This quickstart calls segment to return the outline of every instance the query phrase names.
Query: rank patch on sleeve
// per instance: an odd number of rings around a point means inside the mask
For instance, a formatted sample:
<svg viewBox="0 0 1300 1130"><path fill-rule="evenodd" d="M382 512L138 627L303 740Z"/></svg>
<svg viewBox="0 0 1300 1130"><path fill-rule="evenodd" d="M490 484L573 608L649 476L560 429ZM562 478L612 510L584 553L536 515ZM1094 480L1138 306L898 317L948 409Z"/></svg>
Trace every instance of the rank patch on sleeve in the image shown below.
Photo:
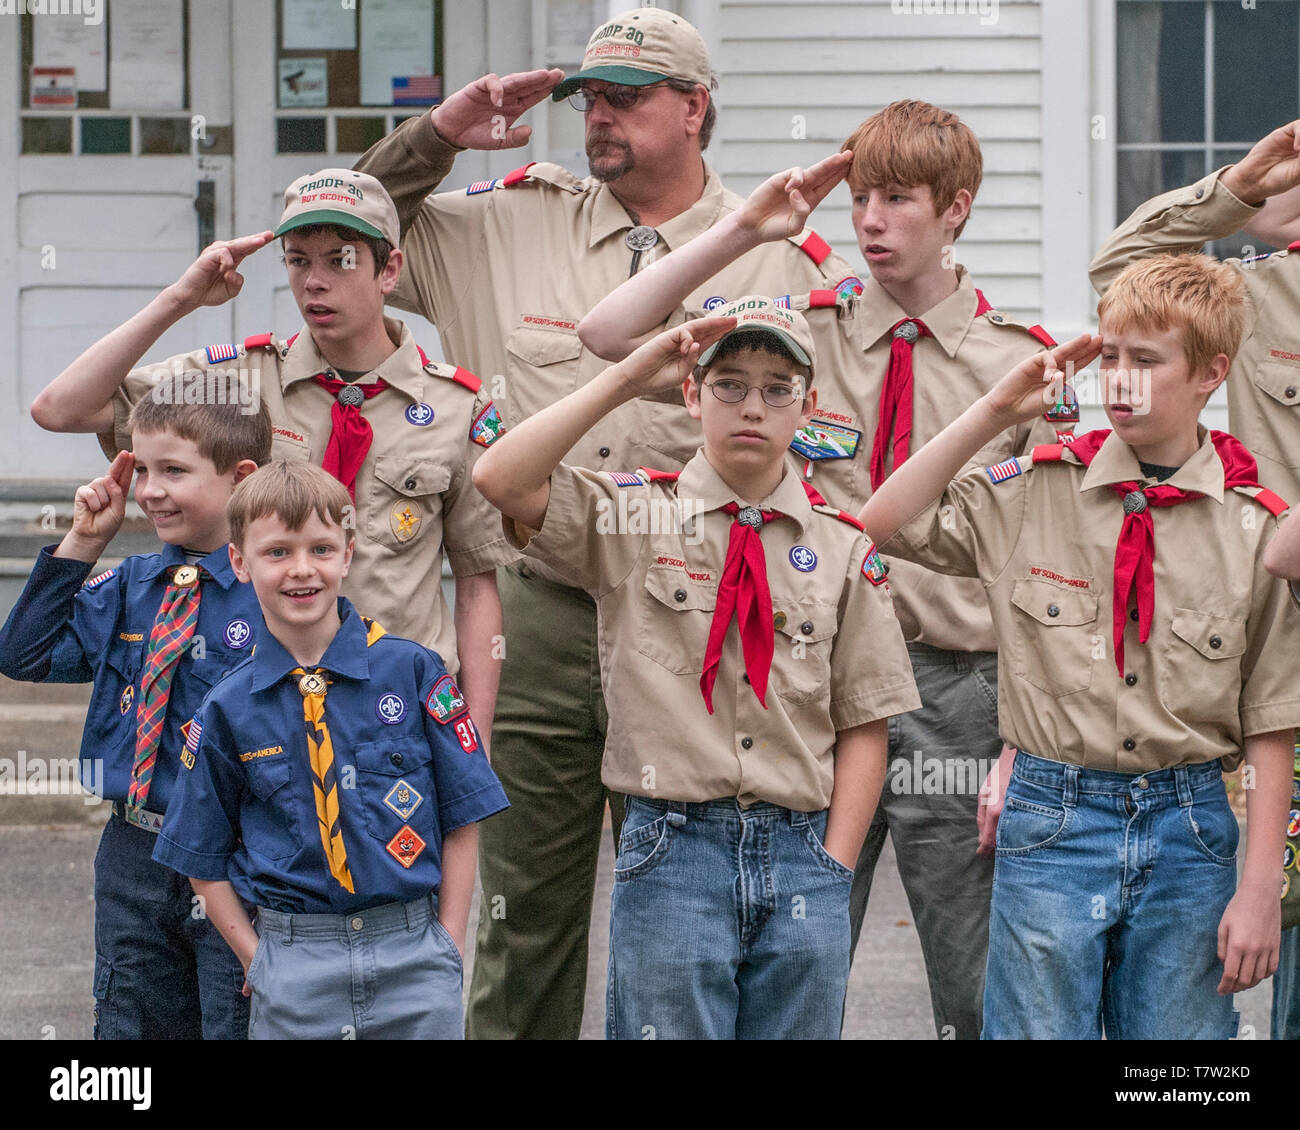
<svg viewBox="0 0 1300 1130"><path fill-rule="evenodd" d="M413 830L405 824L386 846L389 853L405 868L409 869L426 847L426 842Z"/></svg>
<svg viewBox="0 0 1300 1130"><path fill-rule="evenodd" d="M997 484L1018 476L1024 472L1018 458L1012 458L1005 461L987 467L986 472L992 483Z"/></svg>
<svg viewBox="0 0 1300 1130"><path fill-rule="evenodd" d="M498 184L498 179L476 181L469 185L466 190L466 195L474 195L492 190Z"/></svg>
<svg viewBox="0 0 1300 1130"><path fill-rule="evenodd" d="M400 779L390 790L384 799L384 803L403 821L407 821L422 802L423 798L421 794L404 779Z"/></svg>
<svg viewBox="0 0 1300 1130"><path fill-rule="evenodd" d="M85 582L83 587L87 589L93 589L110 578L115 574L115 569L110 569Z"/></svg>
<svg viewBox="0 0 1300 1130"><path fill-rule="evenodd" d="M207 346L205 351L209 364L211 364L234 359L238 357L238 347L233 344L220 344Z"/></svg>
<svg viewBox="0 0 1300 1130"><path fill-rule="evenodd" d="M489 402L474 420L471 425L470 432L470 439L475 443L485 448L489 447L505 430L504 426L494 402Z"/></svg>
<svg viewBox="0 0 1300 1130"><path fill-rule="evenodd" d="M876 548L874 543L870 543L862 565L862 573L872 584L877 586L886 583L887 575L885 566Z"/></svg>
<svg viewBox="0 0 1300 1130"><path fill-rule="evenodd" d="M450 675L444 675L435 683L426 701L426 709L439 723L444 725L468 710L467 704Z"/></svg>
<svg viewBox="0 0 1300 1130"><path fill-rule="evenodd" d="M645 485L644 481L638 474L630 472L604 472L618 487L625 487L640 486Z"/></svg>

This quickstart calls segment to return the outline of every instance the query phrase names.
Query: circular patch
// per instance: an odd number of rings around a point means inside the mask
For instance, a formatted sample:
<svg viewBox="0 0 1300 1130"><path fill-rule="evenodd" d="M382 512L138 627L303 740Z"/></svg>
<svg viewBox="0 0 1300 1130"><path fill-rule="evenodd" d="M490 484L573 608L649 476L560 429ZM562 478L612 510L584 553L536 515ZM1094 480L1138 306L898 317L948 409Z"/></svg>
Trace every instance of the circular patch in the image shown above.
<svg viewBox="0 0 1300 1130"><path fill-rule="evenodd" d="M251 626L247 620L240 618L229 622L225 628L224 639L228 646L237 649L242 649L248 644L251 638Z"/></svg>
<svg viewBox="0 0 1300 1130"><path fill-rule="evenodd" d="M120 698L119 707L120 713L124 715L128 713L133 703L134 697L134 689L133 685L127 685L123 691Z"/></svg>
<svg viewBox="0 0 1300 1130"><path fill-rule="evenodd" d="M817 564L817 555L809 548L802 545L796 545L790 550L789 559L792 565L798 570L805 573L813 571Z"/></svg>
<svg viewBox="0 0 1300 1130"><path fill-rule="evenodd" d="M1294 809L1289 812L1287 831L1287 837L1294 838L1300 834L1300 811Z"/></svg>
<svg viewBox="0 0 1300 1130"><path fill-rule="evenodd" d="M428 404L421 402L417 402L408 406L405 412L406 419L413 425L423 427L432 423L435 415L434 409Z"/></svg>
<svg viewBox="0 0 1300 1130"><path fill-rule="evenodd" d="M383 723L391 725L399 723L404 717L407 709L405 701L398 695L394 693L389 693L382 696L377 702L376 711L378 717Z"/></svg>
<svg viewBox="0 0 1300 1130"><path fill-rule="evenodd" d="M864 285L861 279L854 275L850 275L841 280L834 288L836 293L840 295L845 295L860 296L864 290Z"/></svg>
<svg viewBox="0 0 1300 1130"><path fill-rule="evenodd" d="M1296 859L1294 845L1288 842L1284 845L1283 862L1284 869L1292 869Z"/></svg>
<svg viewBox="0 0 1300 1130"><path fill-rule="evenodd" d="M721 296L713 296L704 301L703 307L706 312L711 312L725 305L727 300Z"/></svg>
<svg viewBox="0 0 1300 1130"><path fill-rule="evenodd" d="M1293 779L1293 790L1292 797L1293 801L1300 800L1300 779Z"/></svg>

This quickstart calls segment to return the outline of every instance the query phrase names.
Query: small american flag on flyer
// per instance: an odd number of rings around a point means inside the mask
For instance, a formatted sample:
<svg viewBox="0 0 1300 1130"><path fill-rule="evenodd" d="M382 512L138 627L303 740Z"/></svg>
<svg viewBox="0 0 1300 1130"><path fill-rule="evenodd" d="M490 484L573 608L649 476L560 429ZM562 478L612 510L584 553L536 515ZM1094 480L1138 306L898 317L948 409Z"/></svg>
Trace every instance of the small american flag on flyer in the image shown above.
<svg viewBox="0 0 1300 1130"><path fill-rule="evenodd" d="M392 81L392 104L397 105L431 105L442 100L442 78L438 75L395 76Z"/></svg>

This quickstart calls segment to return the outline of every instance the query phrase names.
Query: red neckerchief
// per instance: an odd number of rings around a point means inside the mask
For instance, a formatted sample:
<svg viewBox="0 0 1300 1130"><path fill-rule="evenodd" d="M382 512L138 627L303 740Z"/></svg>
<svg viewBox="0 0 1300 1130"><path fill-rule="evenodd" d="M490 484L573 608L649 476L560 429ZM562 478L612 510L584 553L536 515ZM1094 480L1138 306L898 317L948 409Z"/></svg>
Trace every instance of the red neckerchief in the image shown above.
<svg viewBox="0 0 1300 1130"><path fill-rule="evenodd" d="M1110 489L1125 499L1125 516L1116 545L1113 586L1113 641L1117 670L1122 678L1124 671L1124 630L1130 594L1136 593L1140 642L1147 643L1154 610L1154 569L1155 547L1153 519L1150 507L1170 507L1205 495L1164 484L1142 486L1137 480L1109 484ZM1210 437L1223 467L1225 489L1258 486L1256 461L1236 438L1227 433L1211 430ZM1110 433L1110 429L1098 429L1076 438L1069 446L1087 468Z"/></svg>
<svg viewBox="0 0 1300 1130"><path fill-rule="evenodd" d="M373 435L371 425L363 416L358 406L341 404L336 397L346 387L355 387L368 399L385 390L389 386L381 379L376 379L373 384L354 384L320 373L312 378L335 396L331 411L332 430L323 458L322 467L344 484L355 503L355 479L371 446Z"/></svg>
<svg viewBox="0 0 1300 1130"><path fill-rule="evenodd" d="M746 672L760 704L766 709L765 695L775 648L773 614L764 552L758 528L740 522L741 507L732 501L721 509L736 518L731 528L727 553L717 592L716 604L708 638L700 687L708 712L713 714L713 692L725 638L733 616L737 617ZM764 524L780 516L780 512L761 510L759 514Z"/></svg>
<svg viewBox="0 0 1300 1130"><path fill-rule="evenodd" d="M904 318L891 327L892 338L889 363L880 401L878 422L871 453L870 476L873 492L886 478L886 450L893 432L892 452L894 470L903 465L910 453L910 440L913 422L913 375L912 355L914 342L899 334L899 328L910 323L916 327L917 337L934 336L920 319Z"/></svg>

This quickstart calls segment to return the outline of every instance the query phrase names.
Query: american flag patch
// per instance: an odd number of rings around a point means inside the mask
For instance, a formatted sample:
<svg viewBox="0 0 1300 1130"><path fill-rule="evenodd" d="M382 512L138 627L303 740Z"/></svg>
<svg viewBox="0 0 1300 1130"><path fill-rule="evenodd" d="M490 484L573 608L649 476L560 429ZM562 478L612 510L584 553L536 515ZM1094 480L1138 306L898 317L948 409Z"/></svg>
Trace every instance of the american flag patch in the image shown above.
<svg viewBox="0 0 1300 1130"><path fill-rule="evenodd" d="M83 587L88 589L96 587L100 584L113 576L116 570L111 569L102 573L86 582Z"/></svg>
<svg viewBox="0 0 1300 1130"><path fill-rule="evenodd" d="M1022 474L1023 470L1018 458L1012 458L1003 462L986 467L986 471L992 483L997 484Z"/></svg>
<svg viewBox="0 0 1300 1130"><path fill-rule="evenodd" d="M476 181L467 187L466 192L467 195L473 195L492 190L498 182L496 178L490 180Z"/></svg>
<svg viewBox="0 0 1300 1130"><path fill-rule="evenodd" d="M392 105L430 105L442 99L442 81L439 75L411 75L409 76L397 76L392 79Z"/></svg>
<svg viewBox="0 0 1300 1130"><path fill-rule="evenodd" d="M621 487L628 487L645 485L643 479L638 475L634 473L624 472L606 472L609 478L617 485Z"/></svg>
<svg viewBox="0 0 1300 1130"><path fill-rule="evenodd" d="M189 728L186 735L185 748L192 753L196 753L200 744L201 732L201 724L196 716L183 729Z"/></svg>
<svg viewBox="0 0 1300 1130"><path fill-rule="evenodd" d="M789 309L791 296L789 294L773 299L773 306L780 308Z"/></svg>
<svg viewBox="0 0 1300 1130"><path fill-rule="evenodd" d="M235 359L238 355L237 346L233 344L209 345L205 350L209 364Z"/></svg>

